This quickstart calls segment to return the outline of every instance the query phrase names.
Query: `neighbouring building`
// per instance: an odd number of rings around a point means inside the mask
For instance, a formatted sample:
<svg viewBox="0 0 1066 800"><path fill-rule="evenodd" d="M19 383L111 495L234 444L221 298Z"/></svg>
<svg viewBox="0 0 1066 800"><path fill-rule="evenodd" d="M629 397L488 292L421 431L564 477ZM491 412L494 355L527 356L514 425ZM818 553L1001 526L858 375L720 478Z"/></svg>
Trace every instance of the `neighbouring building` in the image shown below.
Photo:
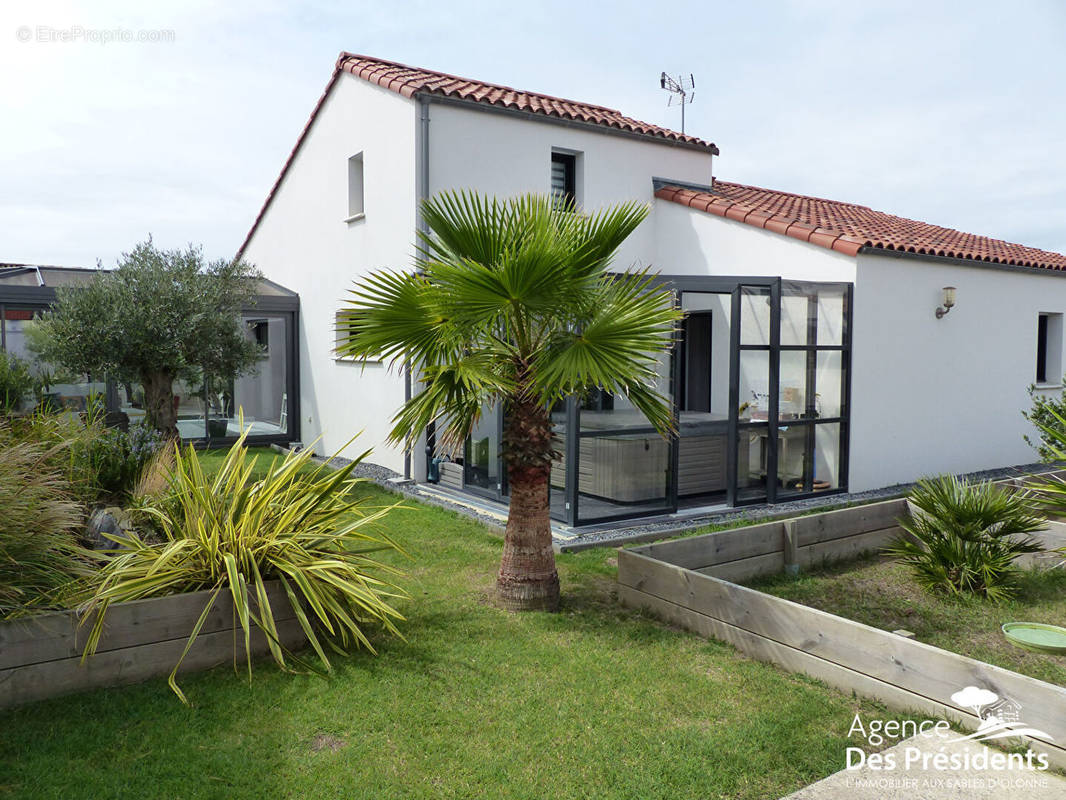
<svg viewBox="0 0 1066 800"><path fill-rule="evenodd" d="M299 437L330 454L361 430L355 449L374 448L372 460L423 482L429 476L454 489L504 501L508 482L498 453L502 424L499 409L489 409L457 462L438 464L430 441L407 453L386 442L392 416L417 385L379 364L355 364L335 357L335 320L353 283L373 268L410 269L420 200L441 191L461 188L501 196L530 192L569 194L581 209L636 199L649 203L652 212L619 253L616 269L651 265L687 313L677 348L661 363L661 388L675 398L679 435L663 440L623 398L600 394L570 401L554 413L561 455L553 470L552 511L557 520L578 524L723 504L771 503L824 493L873 489L940 472L960 473L1034 461L1021 411L1030 405L1029 391L1061 392L1066 256L880 213L863 206L714 180L715 144L626 117L617 111L343 52L326 89L239 252L266 275L299 294Z"/></svg>
<svg viewBox="0 0 1066 800"><path fill-rule="evenodd" d="M255 298L241 311L245 335L259 344L263 354L253 369L240 377L204 375L202 371L176 378L174 388L178 432L184 441L200 446L225 446L235 441L241 432L241 412L250 445L286 444L298 438L298 365L296 347L299 299L293 292L261 278ZM46 407L83 413L95 398L124 422L137 423L145 418L142 387L137 383L117 380L111 376L76 374L39 361L32 347L32 321L55 302L57 289L84 287L100 270L69 267L0 263L0 349L28 362L39 380L38 397L25 397L23 404L27 409L43 402Z"/></svg>

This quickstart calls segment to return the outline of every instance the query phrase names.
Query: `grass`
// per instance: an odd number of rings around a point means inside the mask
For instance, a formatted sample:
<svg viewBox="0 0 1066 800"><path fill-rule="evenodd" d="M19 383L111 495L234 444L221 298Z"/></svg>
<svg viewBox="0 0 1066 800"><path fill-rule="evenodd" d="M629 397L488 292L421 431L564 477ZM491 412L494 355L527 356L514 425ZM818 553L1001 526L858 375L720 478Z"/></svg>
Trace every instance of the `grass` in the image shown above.
<svg viewBox="0 0 1066 800"><path fill-rule="evenodd" d="M376 635L377 658L363 652L336 661L331 679L282 673L268 661L258 663L251 685L227 667L182 678L192 707L183 707L161 678L133 686L58 698L0 714L0 797L302 798L481 797L545 798L776 798L842 768L853 714L885 716L878 706L838 693L814 681L744 658L729 646L701 639L619 606L615 597L615 553L597 549L558 558L565 600L561 614L507 614L488 603L502 542L476 522L441 509L412 503L383 523L410 552L405 640ZM368 484L361 491L382 504L395 497Z"/></svg>
<svg viewBox="0 0 1066 800"><path fill-rule="evenodd" d="M831 565L796 578L778 577L751 582L754 588L885 630L905 629L915 632L917 640L1049 682L1066 686L1066 657L1029 652L1011 645L1002 634L1001 625L1012 620L1066 625L1066 569L1026 570L1022 577L1017 598L998 603L978 598L955 598L926 591L914 583L906 566L878 556L871 556L860 560Z"/></svg>

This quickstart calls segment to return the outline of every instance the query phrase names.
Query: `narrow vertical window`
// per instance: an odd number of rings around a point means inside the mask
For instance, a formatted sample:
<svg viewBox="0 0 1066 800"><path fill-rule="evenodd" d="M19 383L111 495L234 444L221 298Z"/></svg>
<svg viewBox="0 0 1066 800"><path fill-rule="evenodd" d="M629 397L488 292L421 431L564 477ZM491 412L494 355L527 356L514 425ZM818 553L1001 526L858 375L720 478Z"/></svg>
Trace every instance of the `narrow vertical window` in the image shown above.
<svg viewBox="0 0 1066 800"><path fill-rule="evenodd" d="M362 216L364 212L364 173L363 152L348 158L348 221Z"/></svg>
<svg viewBox="0 0 1066 800"><path fill-rule="evenodd" d="M1063 336L1062 313L1041 313L1038 317L1038 330L1036 360L1036 384L1059 384L1063 378L1062 355Z"/></svg>
<svg viewBox="0 0 1066 800"><path fill-rule="evenodd" d="M573 208L576 204L576 156L572 154L553 152L551 156L551 195L556 205L567 208Z"/></svg>

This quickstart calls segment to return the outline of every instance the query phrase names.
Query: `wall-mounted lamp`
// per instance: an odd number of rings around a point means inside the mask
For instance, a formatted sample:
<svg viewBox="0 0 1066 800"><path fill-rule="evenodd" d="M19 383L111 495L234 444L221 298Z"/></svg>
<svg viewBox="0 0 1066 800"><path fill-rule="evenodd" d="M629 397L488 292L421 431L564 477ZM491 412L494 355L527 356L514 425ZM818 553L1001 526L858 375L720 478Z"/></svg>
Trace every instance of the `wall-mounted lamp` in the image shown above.
<svg viewBox="0 0 1066 800"><path fill-rule="evenodd" d="M937 308L935 312L936 318L940 319L947 315L951 309L955 306L956 300L956 287L951 286L947 286L942 288L942 306Z"/></svg>

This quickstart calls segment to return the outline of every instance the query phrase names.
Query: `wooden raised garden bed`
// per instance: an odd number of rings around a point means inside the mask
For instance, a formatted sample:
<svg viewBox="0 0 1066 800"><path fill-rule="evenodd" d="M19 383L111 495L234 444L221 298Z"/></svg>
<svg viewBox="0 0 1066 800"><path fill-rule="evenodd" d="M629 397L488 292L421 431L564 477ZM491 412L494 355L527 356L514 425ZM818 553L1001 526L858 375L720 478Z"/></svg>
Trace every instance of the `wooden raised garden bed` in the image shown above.
<svg viewBox="0 0 1066 800"><path fill-rule="evenodd" d="M104 629L96 653L82 662L82 653L93 620L80 624L75 611L54 612L0 623L0 709L83 690L138 682L152 677L168 675L180 657L186 641L212 592L205 591L115 604L108 610ZM244 657L244 640L228 594L222 594L213 606L194 644L184 660L179 675L216 666ZM267 587L281 642L289 649L299 648L306 638L279 583ZM269 652L266 636L253 628L251 647L253 657Z"/></svg>
<svg viewBox="0 0 1066 800"><path fill-rule="evenodd" d="M1031 740L1034 751L1047 753L1051 764L1066 769L1066 689L885 631L730 582L779 573L787 567L808 565L879 549L900 531L894 521L904 513L906 500L896 500L618 551L619 599L628 606L647 609L667 621L705 636L727 641L746 654L816 678L838 688L877 699L893 707L948 719L974 730L981 722L972 710L953 705L950 695L973 684L1020 703L1025 723L1050 735L1051 740Z"/></svg>

